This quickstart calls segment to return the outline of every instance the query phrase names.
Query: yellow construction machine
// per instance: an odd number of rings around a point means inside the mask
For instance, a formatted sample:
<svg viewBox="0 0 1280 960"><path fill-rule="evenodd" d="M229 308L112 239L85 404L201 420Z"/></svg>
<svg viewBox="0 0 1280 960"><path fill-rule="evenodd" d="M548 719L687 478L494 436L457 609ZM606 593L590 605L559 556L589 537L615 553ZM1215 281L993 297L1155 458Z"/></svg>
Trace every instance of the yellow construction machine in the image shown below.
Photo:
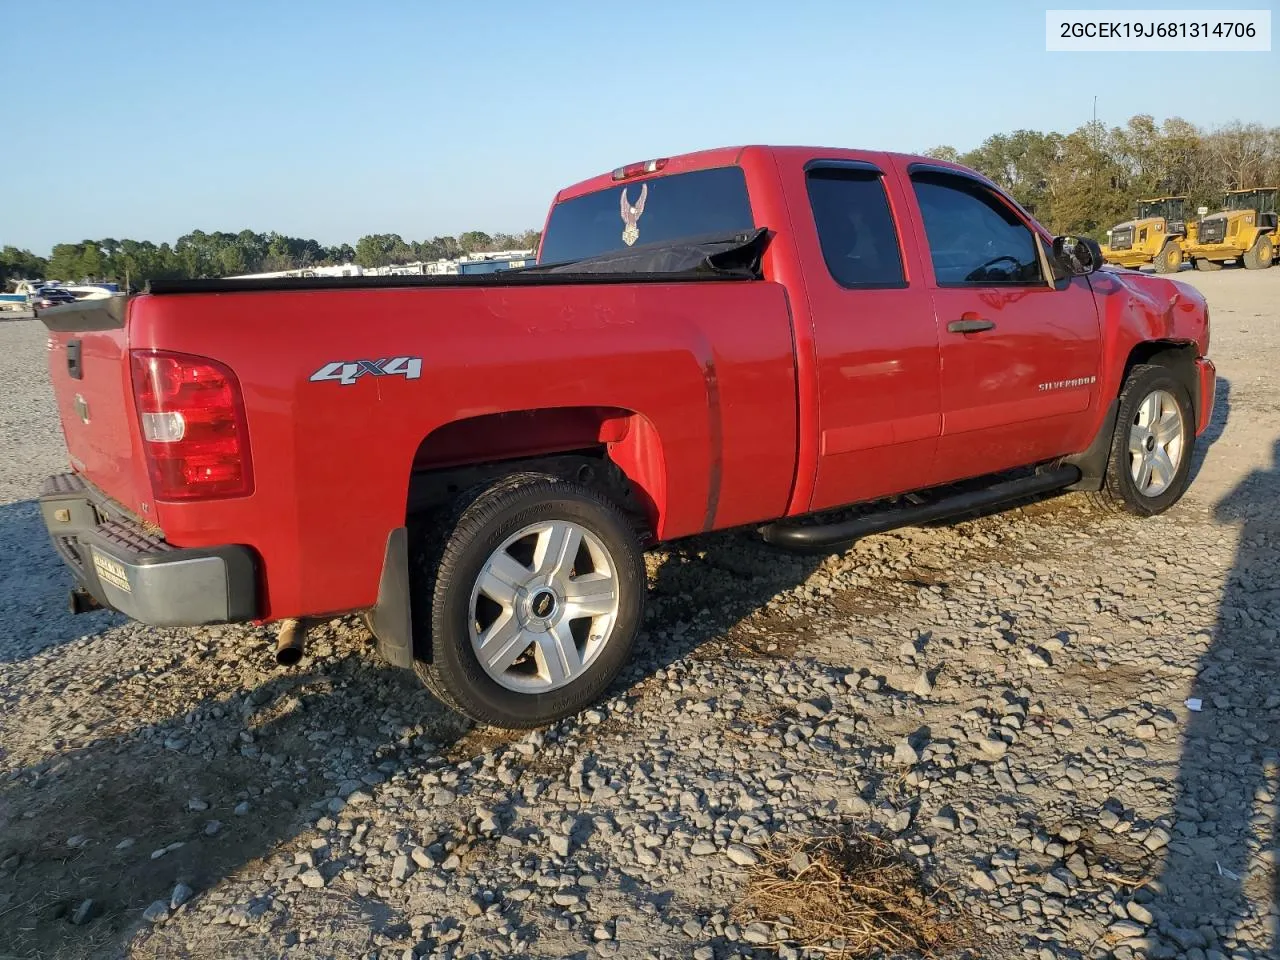
<svg viewBox="0 0 1280 960"><path fill-rule="evenodd" d="M1135 219L1118 224L1108 231L1108 243L1102 247L1104 258L1107 262L1130 268L1138 268L1146 264L1153 264L1157 273L1177 272L1183 261L1183 245L1187 236L1187 226L1184 211L1186 196L1169 196L1137 200Z"/></svg>
<svg viewBox="0 0 1280 960"><path fill-rule="evenodd" d="M1280 187L1266 187L1226 192L1222 211L1200 218L1194 237L1184 245L1184 255L1193 261L1198 270L1219 270L1226 261L1239 259L1247 269L1263 269L1271 266L1280 248L1280 234L1277 223L1277 203Z"/></svg>

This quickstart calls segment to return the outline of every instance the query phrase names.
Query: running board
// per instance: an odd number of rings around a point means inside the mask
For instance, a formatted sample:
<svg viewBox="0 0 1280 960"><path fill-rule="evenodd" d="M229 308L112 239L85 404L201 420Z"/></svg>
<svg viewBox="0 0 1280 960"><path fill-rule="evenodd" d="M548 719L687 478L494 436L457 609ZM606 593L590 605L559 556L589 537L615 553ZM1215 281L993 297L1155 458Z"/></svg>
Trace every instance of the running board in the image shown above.
<svg viewBox="0 0 1280 960"><path fill-rule="evenodd" d="M1061 466L1018 479L1001 482L980 490L959 493L917 505L887 509L850 520L827 524L798 525L790 522L777 522L764 526L760 531L765 541L773 545L797 551L818 551L851 543L863 537L910 525L922 524L986 508L1010 501L1061 490L1078 482L1081 477L1080 468L1073 466Z"/></svg>

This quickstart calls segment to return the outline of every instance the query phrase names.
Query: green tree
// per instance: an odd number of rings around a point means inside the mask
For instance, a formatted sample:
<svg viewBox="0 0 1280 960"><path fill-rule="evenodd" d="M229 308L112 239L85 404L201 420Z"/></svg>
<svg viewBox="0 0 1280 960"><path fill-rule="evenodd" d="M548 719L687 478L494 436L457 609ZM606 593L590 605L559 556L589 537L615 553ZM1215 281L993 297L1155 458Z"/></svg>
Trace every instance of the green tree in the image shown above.
<svg viewBox="0 0 1280 960"><path fill-rule="evenodd" d="M37 256L30 251L6 245L0 252L0 283L28 279L41 279L48 276L49 262L43 258Z"/></svg>

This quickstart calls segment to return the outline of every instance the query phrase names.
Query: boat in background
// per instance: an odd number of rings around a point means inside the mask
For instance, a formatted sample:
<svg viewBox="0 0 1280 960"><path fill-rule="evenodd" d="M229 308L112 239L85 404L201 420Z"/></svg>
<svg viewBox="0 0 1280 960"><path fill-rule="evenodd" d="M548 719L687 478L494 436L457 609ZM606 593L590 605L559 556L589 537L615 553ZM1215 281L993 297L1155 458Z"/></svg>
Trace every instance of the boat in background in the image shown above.
<svg viewBox="0 0 1280 960"><path fill-rule="evenodd" d="M61 285L63 289L70 293L78 300L93 300L106 299L119 294L120 290L119 284L106 282L102 283L90 283L70 285Z"/></svg>

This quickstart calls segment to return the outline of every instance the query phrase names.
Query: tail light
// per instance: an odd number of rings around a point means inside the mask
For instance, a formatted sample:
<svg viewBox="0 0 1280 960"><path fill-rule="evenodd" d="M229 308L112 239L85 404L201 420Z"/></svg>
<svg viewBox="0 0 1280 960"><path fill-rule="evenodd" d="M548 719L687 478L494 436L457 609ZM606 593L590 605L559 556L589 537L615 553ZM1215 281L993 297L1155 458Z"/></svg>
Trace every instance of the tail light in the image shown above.
<svg viewBox="0 0 1280 960"><path fill-rule="evenodd" d="M247 426L240 388L234 373L224 365L206 358L160 351L136 350L131 352L133 390L154 497L160 500L188 500L249 495L254 490Z"/></svg>

